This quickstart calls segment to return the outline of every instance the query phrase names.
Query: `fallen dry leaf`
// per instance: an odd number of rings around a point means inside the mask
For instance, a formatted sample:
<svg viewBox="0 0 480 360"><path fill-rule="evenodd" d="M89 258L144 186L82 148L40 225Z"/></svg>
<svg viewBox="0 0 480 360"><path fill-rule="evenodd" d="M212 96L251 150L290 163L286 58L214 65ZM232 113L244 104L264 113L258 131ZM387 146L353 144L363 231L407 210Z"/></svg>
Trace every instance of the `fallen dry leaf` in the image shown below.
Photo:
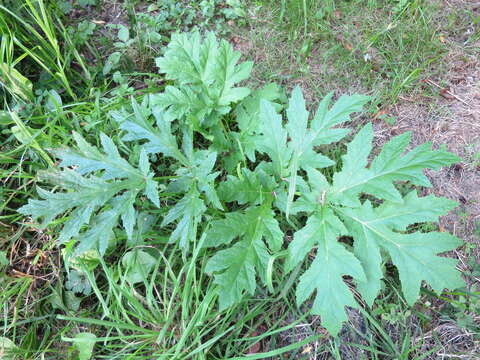
<svg viewBox="0 0 480 360"><path fill-rule="evenodd" d="M260 350L260 341L259 341L255 343L248 349L247 354L254 354L259 352ZM254 331L251 336L254 337L259 335L259 333L255 331Z"/></svg>
<svg viewBox="0 0 480 360"><path fill-rule="evenodd" d="M440 90L440 96L441 96L446 99L448 100L452 100L456 98L452 95L451 94L446 88Z"/></svg>
<svg viewBox="0 0 480 360"><path fill-rule="evenodd" d="M340 35L338 36L336 36L336 40L340 42L344 48L348 50L348 51L352 51L353 50L353 46L349 43Z"/></svg>
<svg viewBox="0 0 480 360"><path fill-rule="evenodd" d="M382 116L386 115L388 113L387 110L383 109L381 110L380 110L374 115L373 120L375 120L381 117Z"/></svg>
<svg viewBox="0 0 480 360"><path fill-rule="evenodd" d="M309 346L306 346L303 350L301 354L307 354L311 352L312 350L312 346L308 345Z"/></svg>
<svg viewBox="0 0 480 360"><path fill-rule="evenodd" d="M351 51L353 50L353 46L350 44L345 42L343 45L345 49L349 50L347 51Z"/></svg>

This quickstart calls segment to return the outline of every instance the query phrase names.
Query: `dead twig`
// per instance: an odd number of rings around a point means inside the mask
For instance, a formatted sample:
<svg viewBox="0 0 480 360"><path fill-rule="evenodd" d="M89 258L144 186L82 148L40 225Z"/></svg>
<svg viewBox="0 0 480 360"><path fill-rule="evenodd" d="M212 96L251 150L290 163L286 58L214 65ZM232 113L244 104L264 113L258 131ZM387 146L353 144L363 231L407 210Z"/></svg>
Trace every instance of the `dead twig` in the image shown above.
<svg viewBox="0 0 480 360"><path fill-rule="evenodd" d="M436 83L429 79L424 79L423 82L427 83L436 87L443 91L445 93L459 101L468 106L470 106L470 104L464 100L459 97L448 90L442 87Z"/></svg>

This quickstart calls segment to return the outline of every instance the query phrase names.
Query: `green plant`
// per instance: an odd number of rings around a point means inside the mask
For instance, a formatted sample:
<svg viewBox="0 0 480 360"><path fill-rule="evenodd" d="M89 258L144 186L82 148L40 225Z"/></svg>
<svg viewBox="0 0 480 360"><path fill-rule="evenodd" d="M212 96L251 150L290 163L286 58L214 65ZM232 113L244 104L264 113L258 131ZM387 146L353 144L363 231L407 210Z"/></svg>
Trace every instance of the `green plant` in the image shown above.
<svg viewBox="0 0 480 360"><path fill-rule="evenodd" d="M419 198L414 190L403 197L396 187L396 181L407 181L416 186L432 186L423 172L424 168L438 169L459 159L445 150L431 150L431 144L423 144L405 153L410 140L408 133L393 137L372 159L373 128L368 123L353 137L341 159L341 170L333 172L325 170L337 163L321 153L321 149L346 137L351 130L335 127L348 121L350 114L360 111L370 98L360 95L342 96L331 106L333 93L325 97L311 119L300 88L293 89L286 108L286 123L279 112L285 107L277 87L270 85L255 91L237 85L249 76L252 64L248 62L238 63L240 56L227 41L219 41L210 33L205 39L197 34L175 34L164 56L156 60L157 65L171 83L162 93L146 96L140 104L132 98L131 107L115 115L124 136L118 142L124 150L122 155L111 138L101 134L102 152L74 133L77 149L64 148L53 152L61 161L62 170L55 169L42 173L43 178L59 188L49 191L39 188L40 200L31 200L18 211L46 224L63 223L58 241L74 251L72 257L96 250L101 256L118 247L118 241L125 238L132 243L139 210L156 215L158 230L169 242L177 244L186 258L193 249L208 256L205 272L214 276L211 296L218 296L220 309L224 310L241 300L244 294L255 294L258 281L272 291L292 270L295 278L306 258L313 258L298 280L295 302L300 306L316 291L315 299L310 303L312 313L321 315L322 324L335 336L347 318L344 306L359 307L350 288L355 288L368 305L372 305L380 290L384 263L393 263L398 271L405 299L410 306L416 301L423 279L439 294L445 288L456 289L464 284L453 260L436 255L456 248L462 243L450 234L437 232L410 232L406 229L414 223L435 221L455 206L451 200L429 196ZM159 265L147 252L138 259L133 253L121 262L127 270L126 280L135 284ZM272 263L285 255L284 273L273 275ZM285 234L294 235L285 252Z"/></svg>
<svg viewBox="0 0 480 360"><path fill-rule="evenodd" d="M406 9L412 2L411 0L396 0L398 1L393 1L396 3L394 7L393 6L392 11L395 15L403 13Z"/></svg>
<svg viewBox="0 0 480 360"><path fill-rule="evenodd" d="M340 87L357 91L359 85L364 89L368 89L373 98L368 110L378 112L397 102L398 97L419 89L419 78L441 75L444 62L440 61L446 55L445 46L439 39L438 19L444 15L443 8L432 2L410 1L401 13L394 13L392 8L398 3L390 0L351 1L321 1L305 0L272 1L262 0L254 3L263 5L248 8L253 15L249 28L241 31L239 37L248 40L251 55L261 48L262 58L256 65L255 77L285 83L300 82L305 92L312 98L316 98ZM350 76L338 77L338 73L348 73ZM387 123L394 120L386 118ZM304 4L307 10L305 18Z"/></svg>
<svg viewBox="0 0 480 360"><path fill-rule="evenodd" d="M0 30L2 34L2 48L4 40L10 42L9 49L21 52L20 56L14 61L9 61L7 70L5 64L1 64L0 75L8 74L6 89L11 90L13 95L18 95L18 83L23 86L22 93L32 86L22 77L28 74L21 74L11 67L16 63L26 58L39 67L32 72L37 76L41 71L49 81L49 85L55 83L64 88L68 95L75 99L77 95L73 90L70 76L75 74L75 78L87 83L91 76L83 60L65 29L54 20L53 12L48 11L48 7L43 0L23 0L10 7L0 5ZM80 66L81 72L73 70L70 66L74 60ZM16 86L12 88L12 79L16 78ZM61 49L61 41L66 44L65 49ZM32 100L29 95L28 100Z"/></svg>
<svg viewBox="0 0 480 360"><path fill-rule="evenodd" d="M316 1L308 0L293 0L289 1L285 0L281 0L280 2L272 1L267 1L273 5L280 5L278 20L288 26L294 33L294 37L296 37L300 34L295 34L296 30L296 27L303 29L303 36L314 29L318 20L331 15L335 8L335 2L330 0L324 1L320 3Z"/></svg>
<svg viewBox="0 0 480 360"><path fill-rule="evenodd" d="M69 357L69 359L87 360L91 359L96 340L95 334L89 333L79 333L73 338L64 338L61 340L72 342L73 346L68 350L72 352L70 353L77 355Z"/></svg>
<svg viewBox="0 0 480 360"><path fill-rule="evenodd" d="M119 41L114 42L114 46L116 49L116 51L110 54L105 62L103 69L103 75L107 75L110 71L115 69L119 66L121 59L127 52L130 46L134 43L134 39L130 39L130 32L128 28L124 25L120 24L115 24L108 27L119 30L117 36Z"/></svg>
<svg viewBox="0 0 480 360"><path fill-rule="evenodd" d="M28 101L33 99L32 83L14 67L22 60L23 56L13 60L14 54L14 44L10 36L6 34L2 34L0 48L0 85L15 98L17 97L24 101Z"/></svg>
<svg viewBox="0 0 480 360"><path fill-rule="evenodd" d="M12 353L15 349L16 347L14 343L9 339L4 337L0 337L0 356L2 356L2 358L9 359L13 358L13 354Z"/></svg>
<svg viewBox="0 0 480 360"><path fill-rule="evenodd" d="M112 43L114 51L107 56L102 70L104 77L115 69L131 71L135 70L144 72L153 67L152 59L163 51L162 46L167 43L171 33L181 31L204 31L208 29L214 29L218 32L224 33L228 32L227 22L240 19L245 16L245 11L238 0L230 0L225 3L217 0L211 0L198 2L192 1L179 2L172 0L163 0L152 3L142 11L138 11L132 2L124 5L128 14L129 24L107 24L107 27L119 31L114 34L101 38L107 46ZM80 22L77 30L69 29L75 32L74 37L80 44L93 30L92 23ZM100 57L96 51L90 47L93 53Z"/></svg>
<svg viewBox="0 0 480 360"><path fill-rule="evenodd" d="M96 27L95 23L84 20L77 24L76 28L71 27L67 29L71 38L73 43L78 47L84 45L87 41L94 33Z"/></svg>
<svg viewBox="0 0 480 360"><path fill-rule="evenodd" d="M97 0L78 0L78 4L83 7L89 6L93 6L97 4Z"/></svg>
<svg viewBox="0 0 480 360"><path fill-rule="evenodd" d="M4 251L0 251L0 270L4 271L3 270L3 268L7 266L9 263L8 259Z"/></svg>
<svg viewBox="0 0 480 360"><path fill-rule="evenodd" d="M120 218L129 239L132 235L136 214L133 205L138 195L143 193L155 204L159 207L159 201L156 182L152 180L153 174L150 170L146 151L140 153L139 167L135 168L122 158L112 140L102 133L101 138L104 153L91 146L78 133L73 134L78 146L78 151L67 149L55 151L56 156L62 159L61 165L65 170L54 170L42 172L40 176L71 192L63 193L54 193L38 188L38 192L44 200L33 200L23 207L19 211L25 214L34 214L35 218L43 217L45 224L50 223L55 217L68 211L72 211L69 218L64 224L62 231L58 239L59 243L66 243L74 237L78 237L83 225L89 223L90 229L81 235L77 250L78 255L90 249L97 249L102 256L107 249L109 241L113 238L113 230ZM94 176L84 176L99 171L103 171L102 177ZM75 171L68 168L72 166L76 166Z"/></svg>

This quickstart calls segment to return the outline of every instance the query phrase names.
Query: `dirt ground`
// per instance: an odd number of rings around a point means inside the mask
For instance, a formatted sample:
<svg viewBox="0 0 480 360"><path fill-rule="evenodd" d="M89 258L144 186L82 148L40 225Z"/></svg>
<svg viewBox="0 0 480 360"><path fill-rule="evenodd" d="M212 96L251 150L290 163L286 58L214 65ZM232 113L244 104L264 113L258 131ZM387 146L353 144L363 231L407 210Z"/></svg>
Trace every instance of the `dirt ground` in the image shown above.
<svg viewBox="0 0 480 360"><path fill-rule="evenodd" d="M459 163L437 172L430 171L428 174L433 185L432 192L439 196L444 196L459 202L459 207L442 220L442 226L448 231L472 244L471 249L477 262L480 263L480 96L480 41L466 45L464 43L466 36L471 29L466 29L465 34L446 38L445 42L449 45L450 51L444 59L448 59L445 73L437 78L424 79L423 88L430 88L436 96L423 96L427 92L418 91L414 94L400 97L400 101L391 109L392 115L397 118L395 126L387 126L382 122L376 128L378 137L383 138L407 131L412 131L413 146L426 142L432 142L434 147L445 146L463 160ZM480 16L480 4L469 1L444 1L446 13L459 6L468 7ZM464 257L460 251L458 254L462 264L466 266ZM479 281L476 286L480 287Z"/></svg>

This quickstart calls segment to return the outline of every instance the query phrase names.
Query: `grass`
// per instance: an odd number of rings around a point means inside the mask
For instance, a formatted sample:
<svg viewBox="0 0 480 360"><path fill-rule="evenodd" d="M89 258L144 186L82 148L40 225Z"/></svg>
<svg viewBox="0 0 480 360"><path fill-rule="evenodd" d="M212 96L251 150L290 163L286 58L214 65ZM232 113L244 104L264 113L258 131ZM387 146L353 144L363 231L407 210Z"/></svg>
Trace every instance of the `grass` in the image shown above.
<svg viewBox="0 0 480 360"><path fill-rule="evenodd" d="M254 8L254 19L262 19L262 21L253 20L248 33L241 35L250 40L249 48L256 54L260 48L261 61L257 69L259 78L280 81L286 83L299 82L310 87L313 99L331 90L345 89L371 93L376 99L374 105L379 107L391 105L402 95L413 91L421 85L421 79L440 73L444 70L442 59L447 53L446 48L440 38L442 24L437 21L441 11L438 3L423 1L408 1L404 7L394 10L392 2L380 0L371 1L327 2L321 6L319 2L306 0L286 2L257 2ZM274 51L280 47L283 51ZM338 76L346 73L350 76Z"/></svg>
<svg viewBox="0 0 480 360"><path fill-rule="evenodd" d="M146 92L155 92L163 87L163 80L152 68L152 57L160 52L167 36L176 27L159 29L141 20L143 15L154 16L139 2L127 3L125 23L131 31L133 41L121 55L127 58L114 69L125 79L116 81L112 73L103 75L102 70L107 56L114 51L117 31L100 31L79 42L73 35L83 16L69 24L68 16L61 19L55 1L23 0L0 5L0 81L4 98L0 115L0 254L4 254L10 264L0 269L0 339L7 338L15 344L11 359L82 359L73 341L80 332L96 334L94 359L432 359L444 354L459 357L478 356L479 340L480 296L476 271L466 272L472 287L440 298L426 290L419 305L412 309L406 306L400 294L397 276L393 271L376 307L351 312L349 322L337 339L330 338L321 326L319 319L296 307L292 280L273 277L271 289L260 289L257 295L221 312L217 308L213 283L204 274L206 256L198 245L187 260L173 244L166 251L161 235L149 232L145 248L154 253L157 261L145 283L137 288L130 287L126 277L128 272L119 260L126 248L103 261L78 265L93 288L90 294L77 295L65 287L64 256L55 245L55 229L36 231L16 211L35 191L36 173L54 164L47 149L70 144L72 131L79 132L92 141L98 142L97 133L104 132L119 140L114 114L129 106L129 95L140 99ZM255 85L273 81L289 87L299 83L308 89L309 100L319 99L329 91L369 93L375 97L368 117L411 96L433 96L432 91L423 87L421 79L441 76L445 70L448 49L443 37L461 38L464 27L474 24L478 30L478 13L471 9L460 8L447 14L437 1L392 1L385 0L319 1L310 0L248 1L244 9L246 16L230 19L223 15L206 16L205 24L233 38L246 57L256 59ZM477 55L479 34L477 29L460 45L466 56ZM140 37L140 29L159 32L161 39L157 44ZM100 11L98 7L77 8L86 19ZM274 261L271 274L280 273L280 265ZM475 255L473 250L466 253L468 263ZM131 60L140 54L143 59L137 64ZM123 151L132 152L124 144Z"/></svg>
<svg viewBox="0 0 480 360"><path fill-rule="evenodd" d="M61 33L62 39L57 28L60 24L55 24L53 18L56 14L52 13L48 8L44 1L25 1L15 12L5 6L0 6L0 10L2 13L0 28L2 34L2 38L10 38L16 48L22 52L19 59L14 60L17 62L23 58L27 58L31 61L35 62L53 81L58 81L61 86L63 86L68 95L74 99L77 98L70 83L69 78L90 80L91 76L76 48L71 46L67 47L69 51L64 53L60 48L60 39L68 43L72 41L65 32ZM72 71L70 68L73 58L84 72L73 72L67 75L67 71ZM14 65L10 62L9 66Z"/></svg>

